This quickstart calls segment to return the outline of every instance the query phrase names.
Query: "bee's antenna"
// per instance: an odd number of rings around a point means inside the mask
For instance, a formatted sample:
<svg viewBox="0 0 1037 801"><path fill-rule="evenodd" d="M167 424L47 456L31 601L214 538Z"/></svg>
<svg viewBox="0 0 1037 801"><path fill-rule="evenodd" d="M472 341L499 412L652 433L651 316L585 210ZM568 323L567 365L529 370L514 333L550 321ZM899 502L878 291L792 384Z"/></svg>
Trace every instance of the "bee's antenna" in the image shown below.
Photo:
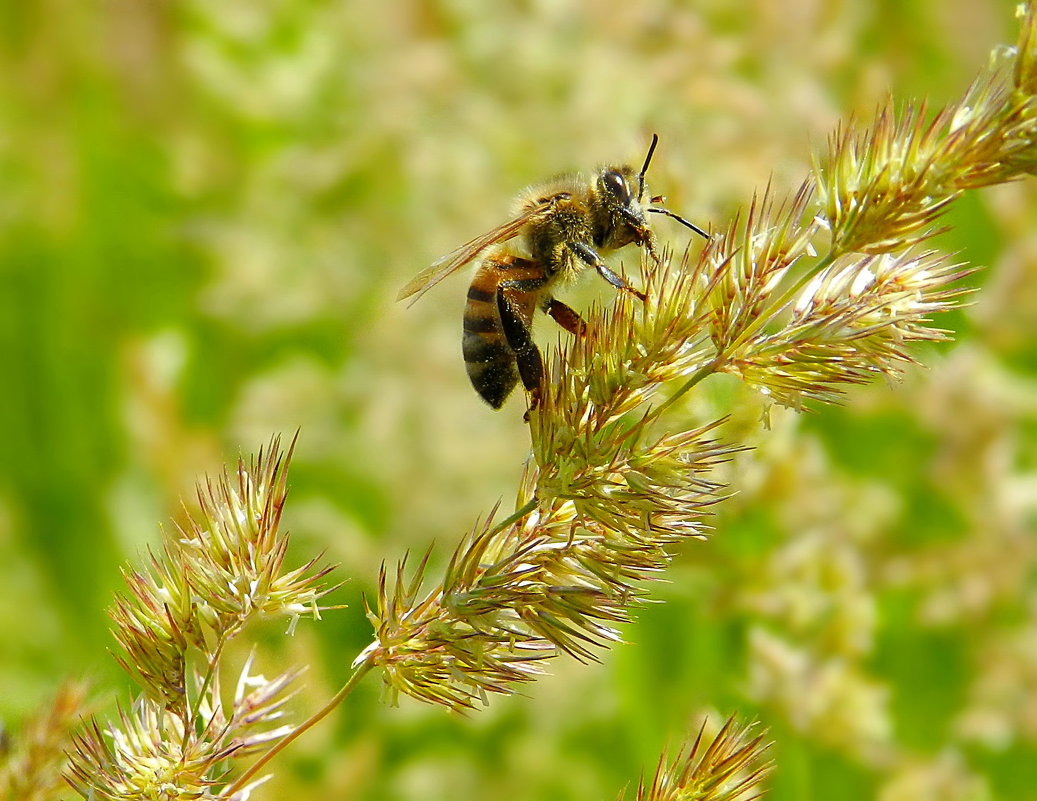
<svg viewBox="0 0 1037 801"><path fill-rule="evenodd" d="M710 239L709 234L701 228L668 209L655 207L648 207L646 211L663 214L672 218L693 231L705 239ZM658 134L653 133L652 141L649 148L643 165L639 175L639 185L638 200L641 200L644 190L644 179L659 140ZM661 196L651 199L657 203L662 200Z"/></svg>
<svg viewBox="0 0 1037 801"><path fill-rule="evenodd" d="M644 189L644 179L659 139L658 134L653 133L652 141L647 153L643 166L639 174L639 190L637 198L639 202L642 197Z"/></svg>
<svg viewBox="0 0 1037 801"><path fill-rule="evenodd" d="M650 212L663 214L674 219L683 225L687 227L704 238L708 240L710 237L708 233L699 227L675 213L667 209L654 207L648 207L646 211ZM650 150L649 155L652 155Z"/></svg>

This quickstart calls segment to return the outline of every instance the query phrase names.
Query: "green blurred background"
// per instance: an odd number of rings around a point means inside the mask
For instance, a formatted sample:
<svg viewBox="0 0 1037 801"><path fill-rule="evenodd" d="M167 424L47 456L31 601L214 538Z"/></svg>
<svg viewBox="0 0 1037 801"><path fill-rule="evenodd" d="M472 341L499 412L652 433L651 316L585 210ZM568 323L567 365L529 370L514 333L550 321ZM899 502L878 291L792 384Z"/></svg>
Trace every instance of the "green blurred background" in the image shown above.
<svg viewBox="0 0 1037 801"><path fill-rule="evenodd" d="M301 427L285 521L299 562L324 549L349 583L331 599L350 606L284 640L281 622L257 632L268 674L291 662L311 665L295 713L318 707L371 636L359 599L371 591L379 563L438 542L441 559L479 514L512 495L528 448L518 400L494 414L470 390L458 351L464 277L456 277L409 310L393 302L398 287L435 257L501 220L519 188L563 170L641 158L651 131L662 137L650 178L672 207L701 224L722 222L769 180L781 189L797 185L838 119L867 117L887 92L940 104L957 98L996 44L1015 41L1014 0L676 2L406 0L371 3L115 0L81 3L41 0L0 7L0 718L9 726L48 699L63 676L93 676L102 712L129 690L110 657L106 614L123 562L140 560L200 475ZM809 416L775 413L765 432L754 400L726 384L700 393L697 415L739 410L728 432L758 448L728 469L738 494L718 511L714 540L687 546L622 646L592 667L559 662L524 698L502 699L467 720L405 700L397 710L381 703L376 679L277 762L278 776L255 797L596 799L612 797L709 713L757 716L771 728L777 765L771 799L1037 799L1037 348L1037 193L1031 180L962 199L938 245L984 267L972 307L939 321L957 332L957 344L926 348L903 384L854 390L845 407ZM683 247L682 231L663 224L663 235Z"/></svg>

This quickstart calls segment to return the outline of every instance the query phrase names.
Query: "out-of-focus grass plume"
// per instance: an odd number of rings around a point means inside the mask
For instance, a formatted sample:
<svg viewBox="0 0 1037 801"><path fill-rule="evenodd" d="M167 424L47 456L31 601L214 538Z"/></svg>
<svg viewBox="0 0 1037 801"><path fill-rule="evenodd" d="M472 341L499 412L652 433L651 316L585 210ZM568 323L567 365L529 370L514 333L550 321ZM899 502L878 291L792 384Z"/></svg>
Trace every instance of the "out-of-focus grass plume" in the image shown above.
<svg viewBox="0 0 1037 801"><path fill-rule="evenodd" d="M468 3L146 3L112 0L104 4L20 3L0 11L0 364L6 377L0 399L0 552L5 591L0 594L0 711L13 746L68 672L93 674L101 688L121 682L104 611L120 581L118 566L162 553L155 521L176 517L189 538L202 508L176 506L196 478L279 432L301 431L283 523L294 535L284 563L301 565L324 549L351 582L326 601L350 605L289 639L262 634L255 658L231 646L218 720L235 720L234 676L279 676L287 665L310 665L285 713L296 723L326 700L371 635L358 597L378 598L378 565L438 543L425 572L452 582L413 593L464 613L433 633L449 637L494 615L492 588L469 580L532 524L498 530L474 519L520 485L519 506L538 485L547 503L537 568L549 577L562 547L584 559L591 540L559 538L574 512L608 526L608 495L693 500L702 514L667 570L629 624L624 575L604 576L576 606L602 613L591 639L632 643L605 651L577 637L604 665L557 659L522 663L551 672L467 719L404 698L390 711L364 683L339 717L295 742L254 797L607 798L713 707L766 722L777 766L767 798L1025 798L1037 784L1035 540L1037 245L1033 180L964 191L1034 166L1015 146L1033 110L1010 111L1018 93L1033 96L1032 19L1017 60L1001 51L962 103L957 101L996 43L1016 41L1015 0L832 4L812 2ZM503 220L518 189L562 171L640 157L653 130L662 136L650 178L671 209L724 235L684 260L681 228L656 225L675 258L649 273L646 316L622 298L606 312L624 354L570 341L548 415L534 420L534 460L519 478L529 434L518 401L495 415L470 392L459 351L464 276L443 283L410 311L392 303L399 287L436 257ZM153 693L112 717L125 741L96 732L80 743L81 780L117 775L139 760L186 772L213 767L231 744L219 731L192 730L196 748L174 756L132 732L176 729L168 710L182 666L152 653ZM630 417L639 402L663 403L723 351L723 372L678 396L661 417L703 437L670 442ZM674 483L674 462L704 439L755 446L711 463L696 484ZM919 324L959 288L976 289L966 310L939 315L953 342L915 342ZM615 294L590 278L570 299L589 317ZM235 627L241 607L207 605L206 624ZM820 355L863 357L838 373L811 372ZM189 611L173 606L163 637L187 636ZM608 417L585 417L576 393L612 404ZM806 416L784 409L839 397L842 406ZM495 688L459 683L458 706ZM593 469L574 473L565 451L588 453ZM654 463L632 459L634 442L660 448ZM897 387L837 379L900 374ZM638 544L636 572L658 557L651 544ZM137 636L131 615L119 631L131 651ZM452 537L473 532L451 566ZM631 428L622 444L592 432ZM813 149L819 174L800 192ZM549 350L559 337L545 324L537 339ZM880 202L854 203L863 193L889 189ZM186 696L201 690L186 664ZM738 493L709 506L725 483ZM423 608L437 625L448 607ZM568 600L542 597L537 613ZM707 285L706 296L671 288ZM280 729L280 718L246 736ZM991 123L1002 135L975 139Z"/></svg>
<svg viewBox="0 0 1037 801"><path fill-rule="evenodd" d="M3 798L12 801L49 801L66 796L68 788L63 776L67 766L67 754L75 728L79 726L86 707L87 686L83 684L66 683L59 688L54 698L33 716L23 721L16 732L5 731L0 746L0 792Z"/></svg>

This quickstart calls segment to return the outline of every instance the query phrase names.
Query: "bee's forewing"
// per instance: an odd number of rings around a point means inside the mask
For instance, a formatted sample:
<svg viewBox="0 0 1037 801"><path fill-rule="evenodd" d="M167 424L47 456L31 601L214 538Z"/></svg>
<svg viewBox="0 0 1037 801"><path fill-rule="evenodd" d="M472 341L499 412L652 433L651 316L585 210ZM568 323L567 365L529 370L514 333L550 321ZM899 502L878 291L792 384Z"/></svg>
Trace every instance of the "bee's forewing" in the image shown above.
<svg viewBox="0 0 1037 801"><path fill-rule="evenodd" d="M471 240L455 250L438 259L409 282L401 289L397 297L398 301L414 296L411 305L433 286L474 259L483 251L491 246L514 238L529 221L543 213L548 204L544 203L529 209L512 219Z"/></svg>

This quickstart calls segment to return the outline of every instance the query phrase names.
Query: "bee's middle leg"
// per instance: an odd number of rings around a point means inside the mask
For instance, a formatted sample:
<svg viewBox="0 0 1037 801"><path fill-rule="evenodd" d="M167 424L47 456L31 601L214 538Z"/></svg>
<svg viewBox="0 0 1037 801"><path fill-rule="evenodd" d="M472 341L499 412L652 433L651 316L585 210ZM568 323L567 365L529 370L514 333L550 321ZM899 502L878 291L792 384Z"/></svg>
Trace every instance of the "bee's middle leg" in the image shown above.
<svg viewBox="0 0 1037 801"><path fill-rule="evenodd" d="M617 274L608 267L597 252L590 246L582 242L569 243L570 248L580 260L591 266L607 281L618 290L628 292L644 302L648 298L644 293L634 288L622 277Z"/></svg>
<svg viewBox="0 0 1037 801"><path fill-rule="evenodd" d="M497 289L497 303L500 319L507 343L515 355L517 369L524 388L531 394L530 406L526 414L527 421L529 414L540 405L544 369L541 355L532 338L529 322L523 315L517 295L521 292L507 283L502 283Z"/></svg>

